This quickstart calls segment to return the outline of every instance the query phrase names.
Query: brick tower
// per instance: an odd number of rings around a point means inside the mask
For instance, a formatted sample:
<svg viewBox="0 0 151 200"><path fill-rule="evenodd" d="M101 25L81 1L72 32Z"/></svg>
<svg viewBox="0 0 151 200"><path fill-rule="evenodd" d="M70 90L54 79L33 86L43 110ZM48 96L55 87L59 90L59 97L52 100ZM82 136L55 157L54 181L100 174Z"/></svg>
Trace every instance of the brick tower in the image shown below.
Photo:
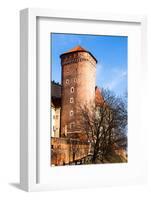
<svg viewBox="0 0 151 200"><path fill-rule="evenodd" d="M80 128L79 112L79 108L84 105L90 106L95 105L95 96L96 74L96 65L97 61L96 59L90 52L79 46L78 46L64 53L60 56L61 60L62 70L62 90L61 95L62 93L61 114L61 136L63 137L65 136L73 138L78 138L80 133L81 133Z"/></svg>

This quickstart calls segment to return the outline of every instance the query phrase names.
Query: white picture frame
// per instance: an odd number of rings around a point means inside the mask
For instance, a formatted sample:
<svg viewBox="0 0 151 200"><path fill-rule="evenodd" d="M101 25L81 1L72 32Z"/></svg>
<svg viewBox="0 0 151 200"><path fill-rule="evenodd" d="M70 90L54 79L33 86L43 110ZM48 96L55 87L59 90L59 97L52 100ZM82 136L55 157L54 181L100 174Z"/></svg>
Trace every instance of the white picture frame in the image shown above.
<svg viewBox="0 0 151 200"><path fill-rule="evenodd" d="M141 55L140 62L141 60L139 75L141 74L143 80L146 73L142 73L146 70L147 41L146 32L147 32L146 17L144 16L131 16L102 14L98 13L75 12L55 11L47 9L25 9L20 12L20 182L21 188L27 191L34 191L45 190L60 189L76 187L93 187L92 183L87 183L87 180L81 184L66 183L53 184L53 182L49 183L40 183L37 177L38 177L40 172L39 167L39 161L38 157L39 153L38 136L37 134L38 130L38 104L37 102L39 97L38 94L38 87L39 85L37 75L38 77L37 66L38 59L37 56L37 18L47 18L47 20L51 20L52 18L57 19L65 20L66 19L72 21L76 20L96 22L98 23L102 21L103 22L126 24L129 26L133 26L133 24L138 24L140 28L141 39L140 41L141 51ZM97 182L94 187L108 185L119 185L121 184L126 185L131 184L142 183L146 182L147 173L146 172L146 160L144 156L143 160L143 164L139 167L140 171L140 175L134 177L130 176L126 179L116 181L112 177L112 181L107 178L106 182ZM138 139L142 141L143 148L145 148L143 141L145 142L145 133L142 133L140 139ZM142 87L146 83L142 82ZM95 179L97 176L96 174L93 178ZM72 166L72 172L74 169ZM80 167L79 169L78 169L80 174Z"/></svg>

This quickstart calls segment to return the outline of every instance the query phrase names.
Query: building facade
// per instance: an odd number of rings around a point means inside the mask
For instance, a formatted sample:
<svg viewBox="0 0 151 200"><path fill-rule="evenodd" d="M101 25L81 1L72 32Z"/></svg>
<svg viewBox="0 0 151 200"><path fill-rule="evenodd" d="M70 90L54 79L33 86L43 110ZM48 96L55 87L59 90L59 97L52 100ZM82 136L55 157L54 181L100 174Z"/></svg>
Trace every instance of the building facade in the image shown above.
<svg viewBox="0 0 151 200"><path fill-rule="evenodd" d="M56 138L60 137L60 120L61 104L61 85L53 81L52 80L51 87L51 123L52 121L51 126L51 137L58 137Z"/></svg>

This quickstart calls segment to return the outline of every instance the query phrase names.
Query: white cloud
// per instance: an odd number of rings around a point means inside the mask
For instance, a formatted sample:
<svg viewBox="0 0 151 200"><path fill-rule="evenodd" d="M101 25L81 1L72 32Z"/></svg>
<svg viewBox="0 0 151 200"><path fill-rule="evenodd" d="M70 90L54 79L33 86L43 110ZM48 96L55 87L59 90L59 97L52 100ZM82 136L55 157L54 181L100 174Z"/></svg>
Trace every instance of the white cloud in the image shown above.
<svg viewBox="0 0 151 200"><path fill-rule="evenodd" d="M77 44L80 45L81 45L82 42L80 38L77 38Z"/></svg>
<svg viewBox="0 0 151 200"><path fill-rule="evenodd" d="M71 36L73 35L67 34L62 35L64 34L60 34L58 38L58 39L60 43L60 45L61 45L65 46L71 44L75 45L73 44L81 45L82 41L81 41L80 37L76 36L76 37Z"/></svg>
<svg viewBox="0 0 151 200"><path fill-rule="evenodd" d="M99 63L98 65L97 63L96 70L96 81L99 82L101 77L102 77L102 71L103 67L101 63Z"/></svg>
<svg viewBox="0 0 151 200"><path fill-rule="evenodd" d="M118 83L117 79L115 80L113 80L105 84L104 87L109 89L112 90L113 90Z"/></svg>
<svg viewBox="0 0 151 200"><path fill-rule="evenodd" d="M127 77L127 70L121 72L121 77L123 78Z"/></svg>
<svg viewBox="0 0 151 200"><path fill-rule="evenodd" d="M124 70L116 70L118 69L114 70L113 74L112 79L108 80L107 81L104 85L103 87L107 88L111 90L113 90L120 84L122 84L120 83L124 80L123 79L127 78L127 70L122 71Z"/></svg>

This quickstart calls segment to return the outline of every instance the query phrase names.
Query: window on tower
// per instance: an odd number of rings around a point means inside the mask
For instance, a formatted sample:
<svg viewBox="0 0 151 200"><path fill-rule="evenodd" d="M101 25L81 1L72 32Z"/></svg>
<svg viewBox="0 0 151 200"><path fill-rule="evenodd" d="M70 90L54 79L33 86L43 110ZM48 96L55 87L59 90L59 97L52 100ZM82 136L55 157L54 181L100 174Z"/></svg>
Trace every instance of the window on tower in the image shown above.
<svg viewBox="0 0 151 200"><path fill-rule="evenodd" d="M70 112L70 116L73 116L74 113L72 109Z"/></svg>
<svg viewBox="0 0 151 200"><path fill-rule="evenodd" d="M73 103L74 102L74 98L72 96L70 99L70 103Z"/></svg>
<svg viewBox="0 0 151 200"><path fill-rule="evenodd" d="M66 79L66 84L69 84L69 79Z"/></svg>
<svg viewBox="0 0 151 200"><path fill-rule="evenodd" d="M74 93L74 87L71 87L70 92L73 93Z"/></svg>
<svg viewBox="0 0 151 200"><path fill-rule="evenodd" d="M70 124L70 129L74 128L75 124L76 123L72 122Z"/></svg>

